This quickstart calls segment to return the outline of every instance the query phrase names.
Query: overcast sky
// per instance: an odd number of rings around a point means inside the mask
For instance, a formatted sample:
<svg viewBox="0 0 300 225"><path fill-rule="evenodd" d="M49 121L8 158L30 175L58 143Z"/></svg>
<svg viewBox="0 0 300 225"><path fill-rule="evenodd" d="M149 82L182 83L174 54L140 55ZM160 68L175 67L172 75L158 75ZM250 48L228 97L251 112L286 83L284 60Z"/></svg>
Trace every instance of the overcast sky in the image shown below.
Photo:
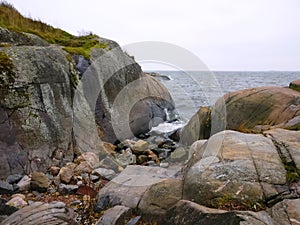
<svg viewBox="0 0 300 225"><path fill-rule="evenodd" d="M300 0L180 0L106 0L87 0L83 1L75 0L9 0L23 15L38 19L76 35L82 31L91 31L103 37L115 40L121 45L144 41L161 41L175 44L187 49L195 54L212 70L300 70Z"/></svg>

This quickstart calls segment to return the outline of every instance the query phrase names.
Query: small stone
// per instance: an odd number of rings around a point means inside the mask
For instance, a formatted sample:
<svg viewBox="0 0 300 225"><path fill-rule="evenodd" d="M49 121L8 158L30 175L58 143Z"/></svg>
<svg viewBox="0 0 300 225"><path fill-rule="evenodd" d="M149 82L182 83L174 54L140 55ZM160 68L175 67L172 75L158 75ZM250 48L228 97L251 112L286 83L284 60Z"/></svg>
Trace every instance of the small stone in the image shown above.
<svg viewBox="0 0 300 225"><path fill-rule="evenodd" d="M116 175L116 172L115 174L114 170L102 168L96 168L98 169L94 169L92 173L100 176L108 180L112 180Z"/></svg>
<svg viewBox="0 0 300 225"><path fill-rule="evenodd" d="M9 194L13 193L14 190L12 185L4 181L0 180L0 194Z"/></svg>
<svg viewBox="0 0 300 225"><path fill-rule="evenodd" d="M105 195L101 197L100 198L94 206L94 210L93 208L94 212L95 212L99 213L106 209L109 205L109 203L110 199L108 195Z"/></svg>
<svg viewBox="0 0 300 225"><path fill-rule="evenodd" d="M148 161L148 156L144 155L139 155L137 158L137 162L140 164L142 164Z"/></svg>
<svg viewBox="0 0 300 225"><path fill-rule="evenodd" d="M59 189L58 189L60 194L66 195L68 194L72 194L76 193L77 189L78 191L78 186L76 185L70 185L60 184Z"/></svg>
<svg viewBox="0 0 300 225"><path fill-rule="evenodd" d="M19 191L26 191L30 190L31 181L31 177L30 179L26 174L17 184L18 188L19 186Z"/></svg>
<svg viewBox="0 0 300 225"><path fill-rule="evenodd" d="M71 180L73 176L74 172L72 168L70 167L62 167L60 170L58 175L61 181L65 183L69 183Z"/></svg>
<svg viewBox="0 0 300 225"><path fill-rule="evenodd" d="M102 142L102 144L106 152L110 155L113 155L117 152L115 151L116 149L118 147L110 143L106 142Z"/></svg>
<svg viewBox="0 0 300 225"><path fill-rule="evenodd" d="M21 208L28 205L26 201L24 201L24 199L20 197L16 196L18 197L15 197L10 200L6 203L7 205L12 206L17 208Z"/></svg>
<svg viewBox="0 0 300 225"><path fill-rule="evenodd" d="M83 154L78 157L77 161L80 162L86 161L89 165L92 168L97 167L95 166L99 165L99 158L95 153L91 152L84 152Z"/></svg>
<svg viewBox="0 0 300 225"><path fill-rule="evenodd" d="M48 178L44 173L40 172L33 172L32 175L31 184L31 188L40 192L45 192L49 186L50 183Z"/></svg>
<svg viewBox="0 0 300 225"><path fill-rule="evenodd" d="M90 173L92 172L92 168L91 163L90 163L87 161L82 161L74 170L74 174L79 175L83 174L84 173Z"/></svg>
<svg viewBox="0 0 300 225"><path fill-rule="evenodd" d="M118 148L125 149L129 148L132 149L136 142L132 140L127 139L123 141L119 144L118 143Z"/></svg>
<svg viewBox="0 0 300 225"><path fill-rule="evenodd" d="M6 180L7 183L11 184L18 183L23 177L24 176L19 174L15 174L13 175L9 175Z"/></svg>
<svg viewBox="0 0 300 225"><path fill-rule="evenodd" d="M177 148L174 152L171 153L170 158L173 161L178 161L176 162L181 161L187 159L187 151L182 147Z"/></svg>
<svg viewBox="0 0 300 225"><path fill-rule="evenodd" d="M132 147L132 151L137 154L141 154L148 149L149 145L149 143L143 140L140 140L136 142Z"/></svg>
<svg viewBox="0 0 300 225"><path fill-rule="evenodd" d="M14 194L10 197L14 198L17 197L23 198L21 199L25 200L26 196L22 194L16 193L18 194Z"/></svg>
<svg viewBox="0 0 300 225"><path fill-rule="evenodd" d="M52 166L50 169L50 174L54 176L58 175L58 174L60 170L60 168L55 166Z"/></svg>
<svg viewBox="0 0 300 225"><path fill-rule="evenodd" d="M129 148L127 149L120 154L117 154L116 153L115 158L118 164L120 164L122 166L126 166L132 164L134 164L136 162L136 158L135 155L133 155L131 150Z"/></svg>
<svg viewBox="0 0 300 225"><path fill-rule="evenodd" d="M165 162L161 162L163 163L160 163L160 167L164 168L168 168L169 167L169 163Z"/></svg>

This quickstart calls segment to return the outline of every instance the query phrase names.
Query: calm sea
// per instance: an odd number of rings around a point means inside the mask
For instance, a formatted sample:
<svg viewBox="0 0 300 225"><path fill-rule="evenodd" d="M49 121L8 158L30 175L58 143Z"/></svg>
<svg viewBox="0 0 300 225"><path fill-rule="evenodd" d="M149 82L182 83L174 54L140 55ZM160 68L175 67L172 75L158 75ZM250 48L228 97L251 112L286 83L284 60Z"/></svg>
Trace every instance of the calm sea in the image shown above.
<svg viewBox="0 0 300 225"><path fill-rule="evenodd" d="M171 71L153 71L163 76L159 78L168 89L172 96L175 102L177 110L183 120L188 120L198 110L200 106L207 105L212 105L220 97L229 92L249 88L263 86L282 86L287 87L291 81L300 79L300 71L294 72L271 71L265 72L236 72L238 71L231 72L227 71L225 72L221 71L213 72L200 72L192 71L194 72Z"/></svg>

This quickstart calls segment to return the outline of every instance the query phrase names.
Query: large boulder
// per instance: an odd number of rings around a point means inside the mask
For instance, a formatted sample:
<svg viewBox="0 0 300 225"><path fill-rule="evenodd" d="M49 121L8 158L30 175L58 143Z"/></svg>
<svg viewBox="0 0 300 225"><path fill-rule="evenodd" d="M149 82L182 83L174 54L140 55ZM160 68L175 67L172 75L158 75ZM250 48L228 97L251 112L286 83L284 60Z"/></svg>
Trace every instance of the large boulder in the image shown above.
<svg viewBox="0 0 300 225"><path fill-rule="evenodd" d="M181 135L181 143L189 145L200 139L207 139L209 136L226 129L235 130L248 133L255 132L261 132L274 127L279 127L297 130L300 126L300 93L290 88L276 87L258 87L229 93L218 99L216 103L211 108L201 107L197 113L193 116L189 122L183 129Z"/></svg>
<svg viewBox="0 0 300 225"><path fill-rule="evenodd" d="M45 172L50 166L62 166L83 152L92 152L98 155L109 155L101 141L105 140L114 142L125 137L133 137L147 131L154 125L166 119L165 109L174 110L174 105L172 99L165 87L155 79L142 73L140 66L114 42L100 37L98 41L106 47L93 49L89 59L76 55L70 55L59 46L50 45L42 39L34 35L16 32L0 28L0 42L4 43L0 49L0 153L4 157L0 157L0 178L4 178L10 174L22 174L37 171Z"/></svg>
<svg viewBox="0 0 300 225"><path fill-rule="evenodd" d="M256 213L249 211L243 211L245 212L237 211L228 211L210 208L208 208L186 200L180 200L175 206L168 210L164 221L162 221L158 224L171 225L204 225L202 224L209 225L255 225L278 225L267 213L263 211Z"/></svg>
<svg viewBox="0 0 300 225"><path fill-rule="evenodd" d="M226 118L226 127L227 129L231 129L243 132L256 131L259 127L256 126L280 126L284 127L290 120L300 115L300 93L289 88L277 87L260 87L258 88L247 89L226 94L223 98L218 100L215 105L213 110L216 116L215 120L220 121ZM226 113L226 117L224 118L220 118L225 115L217 112L223 109L224 105L223 105L225 101Z"/></svg>
<svg viewBox="0 0 300 225"><path fill-rule="evenodd" d="M183 198L196 202L203 205L217 207L222 207L230 201L234 204L252 206L263 204L269 199L279 194L276 190L276 186L286 185L286 171L275 147L270 139L258 134L245 134L234 131L225 130L214 135L198 149L193 154L188 163L187 170L184 181Z"/></svg>
<svg viewBox="0 0 300 225"><path fill-rule="evenodd" d="M289 86L289 88L291 88L292 89L300 92L300 80L294 80L296 81L292 81Z"/></svg>
<svg viewBox="0 0 300 225"><path fill-rule="evenodd" d="M19 225L24 224L28 225L43 224L60 224L64 225L71 224L77 224L74 217L76 215L71 211L67 209L64 203L60 202L42 203L44 202L36 202L19 210L12 214L1 223L1 225L14 224Z"/></svg>

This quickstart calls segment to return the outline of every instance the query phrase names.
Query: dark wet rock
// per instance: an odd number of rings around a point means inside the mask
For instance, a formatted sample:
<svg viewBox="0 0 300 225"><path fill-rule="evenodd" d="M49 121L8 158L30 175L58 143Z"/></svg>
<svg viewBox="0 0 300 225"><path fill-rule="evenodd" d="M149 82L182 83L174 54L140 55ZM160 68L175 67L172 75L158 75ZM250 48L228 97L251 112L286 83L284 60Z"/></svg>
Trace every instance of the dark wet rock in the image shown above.
<svg viewBox="0 0 300 225"><path fill-rule="evenodd" d="M105 211L104 215L100 218L96 224L97 225L119 225L128 224L127 222L131 219L132 215L132 211L130 208L123 206L116 206L112 208L111 208L106 211Z"/></svg>
<svg viewBox="0 0 300 225"><path fill-rule="evenodd" d="M97 212L99 213L105 210L109 207L110 203L110 199L109 195L104 195L100 197L94 206L93 210L95 211L93 212Z"/></svg>
<svg viewBox="0 0 300 225"><path fill-rule="evenodd" d="M10 194L14 192L13 186L7 182L5 181L0 180L0 194Z"/></svg>
<svg viewBox="0 0 300 225"><path fill-rule="evenodd" d="M8 201L2 198L0 198L0 224L2 224L1 222L5 219L10 215L17 211L19 209L17 208L6 204L7 202Z"/></svg>
<svg viewBox="0 0 300 225"><path fill-rule="evenodd" d="M74 220L74 215L66 208L64 203L60 202L54 202L48 203L36 202L19 210L12 214L1 223L1 225L14 224L19 225L24 224L28 225L45 224L78 224Z"/></svg>
<svg viewBox="0 0 300 225"><path fill-rule="evenodd" d="M23 177L23 175L19 174L12 174L14 175L9 175L6 180L6 182L8 182L10 184L18 183Z"/></svg>

